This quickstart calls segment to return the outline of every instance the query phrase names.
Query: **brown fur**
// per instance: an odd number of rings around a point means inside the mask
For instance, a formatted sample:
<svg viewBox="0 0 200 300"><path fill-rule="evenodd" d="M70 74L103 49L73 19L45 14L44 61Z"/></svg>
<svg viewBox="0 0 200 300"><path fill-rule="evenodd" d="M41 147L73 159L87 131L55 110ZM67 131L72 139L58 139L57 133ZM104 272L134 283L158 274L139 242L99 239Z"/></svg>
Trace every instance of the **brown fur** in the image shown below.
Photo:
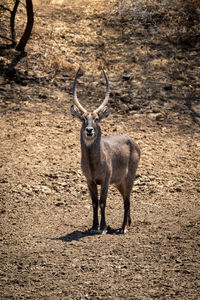
<svg viewBox="0 0 200 300"><path fill-rule="evenodd" d="M98 122L109 115L109 111L106 106L98 115L93 113L82 113L75 105L71 107L71 114L77 117L82 121L81 136L81 151L82 155L81 162L81 167L84 175L85 175L92 200L93 206L93 223L91 231L95 232L99 229L98 208L100 205L101 215L100 229L103 234L107 229L105 213L106 202L109 184L115 184L122 196L124 201L124 217L121 232L125 233L131 223L130 210L130 196L132 189L140 157L140 150L137 144L134 143L128 135L112 135L105 137L101 137L101 129ZM100 198L98 201L98 196L97 185L101 185Z"/></svg>

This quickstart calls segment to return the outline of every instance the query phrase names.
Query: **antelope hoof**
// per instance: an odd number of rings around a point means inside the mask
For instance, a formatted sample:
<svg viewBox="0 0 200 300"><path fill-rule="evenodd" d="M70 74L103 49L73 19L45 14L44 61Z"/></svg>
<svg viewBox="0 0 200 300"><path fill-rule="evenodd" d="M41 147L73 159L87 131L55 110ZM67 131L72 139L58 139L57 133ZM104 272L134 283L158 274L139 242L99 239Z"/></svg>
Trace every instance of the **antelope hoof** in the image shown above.
<svg viewBox="0 0 200 300"><path fill-rule="evenodd" d="M125 228L123 230L123 227L120 231L120 234L125 234L129 231Z"/></svg>
<svg viewBox="0 0 200 300"><path fill-rule="evenodd" d="M91 236L92 235L99 234L99 233L98 229L93 229L93 227L90 231Z"/></svg>
<svg viewBox="0 0 200 300"><path fill-rule="evenodd" d="M102 233L102 235L107 233L107 229L103 229L105 230L101 230L100 233L101 235Z"/></svg>

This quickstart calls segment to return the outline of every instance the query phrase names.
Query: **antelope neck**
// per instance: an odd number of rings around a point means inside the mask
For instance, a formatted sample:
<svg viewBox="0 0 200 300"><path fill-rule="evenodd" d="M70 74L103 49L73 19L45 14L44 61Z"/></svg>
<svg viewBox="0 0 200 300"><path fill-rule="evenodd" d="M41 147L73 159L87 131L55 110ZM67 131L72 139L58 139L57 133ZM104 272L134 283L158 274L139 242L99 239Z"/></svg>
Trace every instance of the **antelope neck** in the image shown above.
<svg viewBox="0 0 200 300"><path fill-rule="evenodd" d="M82 152L82 156L84 156L87 160L91 168L92 168L92 164L93 165L99 164L97 163L100 162L101 158L101 130L99 126L99 130L97 135L94 141L90 144L86 144L86 143L84 140L83 133L81 133L81 140Z"/></svg>

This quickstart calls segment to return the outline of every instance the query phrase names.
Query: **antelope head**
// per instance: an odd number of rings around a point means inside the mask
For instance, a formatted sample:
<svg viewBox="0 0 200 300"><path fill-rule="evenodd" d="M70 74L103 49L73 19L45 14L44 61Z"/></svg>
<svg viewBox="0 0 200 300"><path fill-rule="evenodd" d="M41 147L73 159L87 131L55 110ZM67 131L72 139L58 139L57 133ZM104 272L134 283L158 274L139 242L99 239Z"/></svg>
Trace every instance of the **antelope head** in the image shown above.
<svg viewBox="0 0 200 300"><path fill-rule="evenodd" d="M96 138L100 132L100 128L98 124L102 119L107 117L109 114L109 108L106 106L108 102L109 96L109 81L107 76L104 70L102 68L106 84L106 93L105 98L102 103L98 108L91 112L88 112L80 103L78 99L76 91L77 81L78 77L81 77L83 74L80 68L79 69L76 74L74 81L73 87L73 91L74 105L71 106L71 114L76 117L80 119L82 122L82 132L84 140L86 144L91 144Z"/></svg>

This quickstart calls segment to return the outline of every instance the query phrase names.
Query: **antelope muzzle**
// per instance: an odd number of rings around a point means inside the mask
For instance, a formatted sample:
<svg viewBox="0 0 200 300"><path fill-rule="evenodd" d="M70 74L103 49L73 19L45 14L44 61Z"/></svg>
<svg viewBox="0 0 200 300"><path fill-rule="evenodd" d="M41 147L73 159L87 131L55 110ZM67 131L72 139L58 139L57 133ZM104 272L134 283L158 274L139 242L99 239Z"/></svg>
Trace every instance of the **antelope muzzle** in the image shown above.
<svg viewBox="0 0 200 300"><path fill-rule="evenodd" d="M85 129L86 136L91 137L95 136L94 135L94 131L93 127L86 127L86 131Z"/></svg>

